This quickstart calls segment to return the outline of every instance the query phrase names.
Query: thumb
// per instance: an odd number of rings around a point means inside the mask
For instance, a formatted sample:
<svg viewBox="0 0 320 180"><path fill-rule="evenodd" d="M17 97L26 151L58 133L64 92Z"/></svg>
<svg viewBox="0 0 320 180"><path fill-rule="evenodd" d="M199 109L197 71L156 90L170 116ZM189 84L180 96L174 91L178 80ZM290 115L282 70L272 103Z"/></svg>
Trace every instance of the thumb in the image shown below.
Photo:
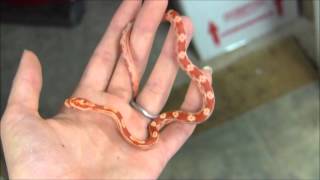
<svg viewBox="0 0 320 180"><path fill-rule="evenodd" d="M33 111L37 111L39 102L40 93L42 85L42 77L41 66L39 61L36 55L32 51L25 50L23 53L17 72L14 79L11 91L9 97L8 101L7 108L14 107L24 108L26 110Z"/></svg>

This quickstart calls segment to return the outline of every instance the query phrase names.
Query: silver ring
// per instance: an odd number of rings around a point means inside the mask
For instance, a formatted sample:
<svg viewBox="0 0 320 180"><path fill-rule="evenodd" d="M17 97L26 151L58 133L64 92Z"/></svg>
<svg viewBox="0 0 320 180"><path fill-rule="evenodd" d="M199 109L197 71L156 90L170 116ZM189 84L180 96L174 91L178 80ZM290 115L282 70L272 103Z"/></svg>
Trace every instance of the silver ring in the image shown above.
<svg viewBox="0 0 320 180"><path fill-rule="evenodd" d="M131 100L130 103L130 105L146 117L150 119L154 119L158 117L158 115L156 115L152 114L147 111L140 105L136 102L134 101L136 100Z"/></svg>

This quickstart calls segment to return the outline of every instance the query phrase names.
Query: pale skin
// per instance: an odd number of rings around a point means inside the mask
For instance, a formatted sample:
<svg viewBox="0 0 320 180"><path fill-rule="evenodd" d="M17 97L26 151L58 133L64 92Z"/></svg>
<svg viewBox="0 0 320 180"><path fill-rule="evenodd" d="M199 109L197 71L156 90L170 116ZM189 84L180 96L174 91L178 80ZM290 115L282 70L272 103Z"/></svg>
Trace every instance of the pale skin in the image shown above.
<svg viewBox="0 0 320 180"><path fill-rule="evenodd" d="M41 65L35 54L30 51L24 51L18 70L15 76L5 112L1 120L1 138L6 162L10 178L69 178L142 179L154 179L158 177L171 157L177 152L193 132L195 125L178 123L171 123L161 132L159 141L151 150L142 150L127 143L120 135L112 118L95 112L84 112L62 107L60 112L54 117L44 120L38 113L39 99L42 83ZM150 0L145 2L129 0L124 2L120 5L88 64L77 87L72 96L84 97L94 102L108 106L117 107L124 117L126 125L135 136L142 138L146 136L146 127L150 120L144 117L129 105L132 95L132 90L129 76L125 65L120 55L119 42L122 30L129 21L135 20L131 37L131 41L136 59L135 61L139 78L143 76L155 34L167 7L167 1L154 1ZM140 88L136 101L151 113L156 114L160 113L167 100L179 67L175 59L174 46L176 40L172 29L170 29L156 64L145 86ZM196 112L201 106L201 96L195 84L191 83L181 109L187 111ZM190 42L192 31L192 26L190 20L184 16L183 20ZM207 76L211 81L211 70L204 70Z"/></svg>

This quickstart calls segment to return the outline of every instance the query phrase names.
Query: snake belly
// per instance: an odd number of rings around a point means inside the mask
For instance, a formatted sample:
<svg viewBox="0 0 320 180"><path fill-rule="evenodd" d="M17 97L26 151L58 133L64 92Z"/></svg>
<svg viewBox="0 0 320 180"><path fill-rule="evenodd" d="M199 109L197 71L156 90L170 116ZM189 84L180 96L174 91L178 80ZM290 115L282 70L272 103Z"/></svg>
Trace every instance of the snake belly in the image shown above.
<svg viewBox="0 0 320 180"><path fill-rule="evenodd" d="M78 97L71 97L65 100L65 107L72 108L82 111L92 111L101 113L111 117L116 123L120 133L126 141L135 146L142 149L148 149L158 142L161 129L172 122L176 121L184 123L201 123L207 120L213 112L215 104L215 99L212 86L205 74L196 66L191 62L186 53L187 47L187 36L181 16L174 10L169 10L165 15L163 19L169 21L174 28L176 36L176 58L180 68L188 75L192 82L196 84L202 96L202 105L200 110L195 113L178 110L161 113L157 118L149 122L148 129L148 137L145 139L140 139L133 136L127 128L124 122L123 117L120 112L115 109L96 104L84 98ZM125 61L131 80L133 95L134 98L137 94L139 85L136 69L134 63L134 59L135 59L133 51L130 45L130 35L132 27L132 23L129 23L123 31L120 41L122 56Z"/></svg>

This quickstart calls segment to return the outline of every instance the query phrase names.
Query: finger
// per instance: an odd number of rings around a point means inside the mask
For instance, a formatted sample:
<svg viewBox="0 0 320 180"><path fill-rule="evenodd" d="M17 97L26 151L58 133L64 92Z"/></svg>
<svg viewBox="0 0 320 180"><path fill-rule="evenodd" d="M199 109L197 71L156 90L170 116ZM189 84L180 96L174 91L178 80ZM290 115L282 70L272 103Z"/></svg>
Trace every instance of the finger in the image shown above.
<svg viewBox="0 0 320 180"><path fill-rule="evenodd" d="M196 126L197 125L185 124L177 122L176 122L169 124L163 131L161 137L160 137L163 144L166 148L168 153L168 157L171 158L185 142L189 137L192 133ZM202 104L202 100L200 92L197 86L194 82L192 82L189 87L184 101L181 107L182 111L194 112L200 109ZM203 71L205 73L211 83L212 76L211 78L212 70L210 67L206 66Z"/></svg>
<svg viewBox="0 0 320 180"><path fill-rule="evenodd" d="M42 75L41 66L39 61L37 57L33 52L25 50L23 53L17 72L15 76L10 94L8 99L8 103L7 108L13 107L19 107L32 111L37 112L38 110L39 101L40 93L42 85Z"/></svg>
<svg viewBox="0 0 320 180"><path fill-rule="evenodd" d="M141 5L141 0L124 0L116 12L114 16L111 21L109 26L101 41L95 50L86 68L84 73L81 78L78 90L81 91L82 87L83 88L89 87L95 90L99 90L104 91L107 85L119 55L119 42L122 30L123 30L127 23L133 20Z"/></svg>
<svg viewBox="0 0 320 180"><path fill-rule="evenodd" d="M148 80L140 94L138 96L136 101L149 112L153 114L158 114L164 106L168 98L174 82L179 67L176 58L176 50L175 45L176 47L177 38L173 26L170 27L169 33L165 41L164 46L157 61L155 66ZM182 18L186 32L187 38L187 45L190 41L192 36L192 24L189 18L184 17Z"/></svg>
<svg viewBox="0 0 320 180"><path fill-rule="evenodd" d="M130 42L132 49L133 54L135 58L134 61L136 69L138 80L140 80L145 68L152 45L152 43L158 27L161 22L168 3L167 0L162 0L156 1L152 0L148 0L144 2L144 3L140 11L137 16L136 20L133 26L132 32L130 38ZM128 81L128 73L126 69L125 64L121 58L118 64L112 77L110 84L107 91L129 101L131 97L132 93L131 87L131 83L127 83ZM118 91L119 89L123 90L126 89L126 91ZM123 71L126 70L126 72Z"/></svg>

